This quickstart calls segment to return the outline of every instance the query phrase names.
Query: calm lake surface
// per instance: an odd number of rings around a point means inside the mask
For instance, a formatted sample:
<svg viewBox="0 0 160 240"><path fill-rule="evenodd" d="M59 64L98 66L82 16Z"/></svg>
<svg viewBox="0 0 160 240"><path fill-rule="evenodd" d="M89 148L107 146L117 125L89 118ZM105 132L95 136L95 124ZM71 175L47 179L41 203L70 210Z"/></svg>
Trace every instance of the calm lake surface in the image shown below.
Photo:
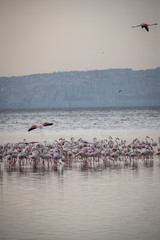
<svg viewBox="0 0 160 240"><path fill-rule="evenodd" d="M81 239L88 240L153 240L159 240L160 232L160 157L154 154L153 159L146 163L141 159L135 167L129 165L125 167L123 165L108 167L85 168L74 165L63 168L53 169L55 168L33 169L28 167L9 169L2 160L1 162L0 179L0 240L77 240ZM125 140L129 143L136 138L145 141L147 135L149 136L148 141L152 139L158 143L158 137L160 137L160 107L151 108L122 108L62 110L17 110L4 110L0 112L0 144L22 142L24 138L26 141L51 142L63 138L70 140L73 136L76 139L82 138L92 142L94 137L99 140L118 137ZM44 123L42 122L53 122L54 126L43 127L43 134L37 129L30 132L27 131L31 125ZM159 145L153 148L156 154Z"/></svg>

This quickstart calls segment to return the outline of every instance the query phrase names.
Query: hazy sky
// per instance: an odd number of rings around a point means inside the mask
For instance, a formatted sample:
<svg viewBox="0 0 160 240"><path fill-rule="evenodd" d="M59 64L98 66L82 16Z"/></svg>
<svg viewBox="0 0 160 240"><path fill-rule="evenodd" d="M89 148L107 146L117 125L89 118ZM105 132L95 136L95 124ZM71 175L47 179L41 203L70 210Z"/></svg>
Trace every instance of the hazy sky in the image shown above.
<svg viewBox="0 0 160 240"><path fill-rule="evenodd" d="M83 70L105 69L114 68L125 68L140 69L155 68L160 66L160 0L0 0L0 76L4 76L23 75L37 73L47 73L60 71ZM132 28L132 25L136 25L144 22L147 23L157 23L159 25L150 27L149 33L145 29L139 28Z"/></svg>

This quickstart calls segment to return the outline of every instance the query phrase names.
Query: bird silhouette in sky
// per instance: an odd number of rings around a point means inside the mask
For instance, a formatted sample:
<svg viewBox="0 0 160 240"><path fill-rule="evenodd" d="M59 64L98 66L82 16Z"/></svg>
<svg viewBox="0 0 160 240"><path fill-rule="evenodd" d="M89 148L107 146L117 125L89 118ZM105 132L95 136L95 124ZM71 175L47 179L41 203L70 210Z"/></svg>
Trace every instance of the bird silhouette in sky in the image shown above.
<svg viewBox="0 0 160 240"><path fill-rule="evenodd" d="M120 92L118 93L122 92L121 88L118 92Z"/></svg>
<svg viewBox="0 0 160 240"><path fill-rule="evenodd" d="M143 24L135 25L137 26L132 26L132 28L138 27L145 28L147 32L148 31L149 33L149 26L158 25L157 23L151 24L141 23Z"/></svg>

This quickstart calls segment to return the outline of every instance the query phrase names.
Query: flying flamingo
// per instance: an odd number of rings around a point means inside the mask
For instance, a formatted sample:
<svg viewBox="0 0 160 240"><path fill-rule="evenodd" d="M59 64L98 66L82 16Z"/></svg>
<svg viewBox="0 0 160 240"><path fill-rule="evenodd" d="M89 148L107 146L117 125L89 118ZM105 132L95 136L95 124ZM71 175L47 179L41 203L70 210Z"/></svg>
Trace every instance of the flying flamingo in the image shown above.
<svg viewBox="0 0 160 240"><path fill-rule="evenodd" d="M44 122L46 123L42 123L41 125L33 125L27 130L30 131L31 131L37 128L42 129L43 126L50 126L54 124L52 123Z"/></svg>
<svg viewBox="0 0 160 240"><path fill-rule="evenodd" d="M145 28L148 32L149 30L149 26L155 25L159 25L157 23L151 24L142 23L142 24L134 26L132 26L132 28L139 27Z"/></svg>

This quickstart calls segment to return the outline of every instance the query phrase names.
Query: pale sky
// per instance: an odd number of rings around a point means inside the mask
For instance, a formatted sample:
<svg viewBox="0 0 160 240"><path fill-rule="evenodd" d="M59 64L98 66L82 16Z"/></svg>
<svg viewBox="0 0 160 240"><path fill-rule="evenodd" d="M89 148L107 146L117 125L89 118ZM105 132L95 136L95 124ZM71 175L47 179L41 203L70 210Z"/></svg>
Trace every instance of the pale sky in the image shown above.
<svg viewBox="0 0 160 240"><path fill-rule="evenodd" d="M131 68L136 70L160 67L160 0L0 0L0 76L15 76L32 74L37 73L48 73L61 71L88 70L118 68ZM132 28L133 25L137 25L143 23L158 23L158 25L150 27L149 33L145 29L139 28Z"/></svg>

